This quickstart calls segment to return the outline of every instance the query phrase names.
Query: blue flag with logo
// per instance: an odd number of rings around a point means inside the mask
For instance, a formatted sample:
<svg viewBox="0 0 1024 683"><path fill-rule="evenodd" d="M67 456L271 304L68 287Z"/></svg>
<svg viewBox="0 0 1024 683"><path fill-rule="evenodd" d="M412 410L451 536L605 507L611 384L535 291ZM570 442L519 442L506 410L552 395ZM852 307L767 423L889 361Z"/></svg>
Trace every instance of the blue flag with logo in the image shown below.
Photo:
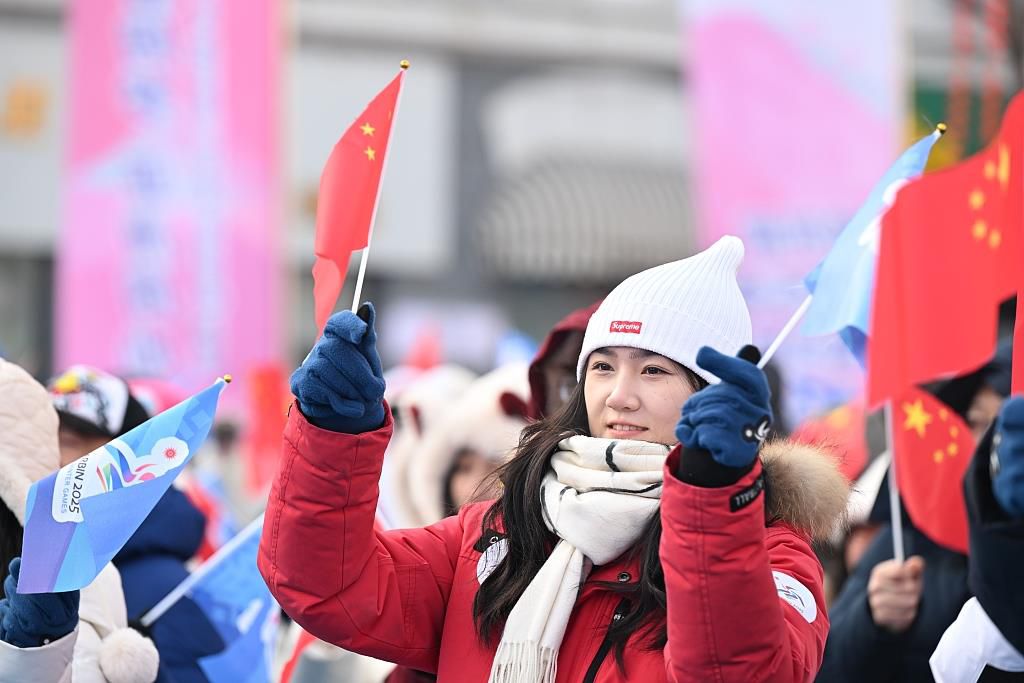
<svg viewBox="0 0 1024 683"><path fill-rule="evenodd" d="M219 378L213 385L198 394L155 416L120 437L85 455L31 486L27 498L21 573L18 589L20 593L62 592L80 589L89 584L132 536L204 441L212 424L220 395L227 382Z"/></svg>
<svg viewBox="0 0 1024 683"><path fill-rule="evenodd" d="M256 562L263 520L261 516L209 558L187 581L190 585L185 593L206 615L227 646L222 652L199 659L199 664L210 683L268 683L270 679L278 625L279 608L258 570Z"/></svg>
<svg viewBox="0 0 1024 683"><path fill-rule="evenodd" d="M913 145L902 154L875 186L865 202L840 234L830 252L805 279L805 285L813 297L802 326L802 332L809 336L838 333L862 367L867 367L865 357L876 264L880 242L881 219L892 203L899 188L923 172L933 145L942 133L937 130Z"/></svg>

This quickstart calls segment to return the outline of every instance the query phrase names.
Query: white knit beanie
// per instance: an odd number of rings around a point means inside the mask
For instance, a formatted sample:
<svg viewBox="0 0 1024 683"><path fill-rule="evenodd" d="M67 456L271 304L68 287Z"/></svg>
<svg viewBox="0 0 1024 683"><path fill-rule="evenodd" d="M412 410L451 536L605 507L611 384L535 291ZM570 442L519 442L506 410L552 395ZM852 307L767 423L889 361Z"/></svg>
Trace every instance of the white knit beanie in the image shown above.
<svg viewBox="0 0 1024 683"><path fill-rule="evenodd" d="M587 328L577 369L577 378L582 380L588 356L598 348L622 346L652 351L678 362L711 383L718 383L718 378L697 366L696 357L700 347L709 346L725 354L733 355L752 341L752 328L749 312L736 280L736 273L744 255L743 242L735 236L724 236L706 250L685 259L657 266L627 278L608 295L591 318Z"/></svg>

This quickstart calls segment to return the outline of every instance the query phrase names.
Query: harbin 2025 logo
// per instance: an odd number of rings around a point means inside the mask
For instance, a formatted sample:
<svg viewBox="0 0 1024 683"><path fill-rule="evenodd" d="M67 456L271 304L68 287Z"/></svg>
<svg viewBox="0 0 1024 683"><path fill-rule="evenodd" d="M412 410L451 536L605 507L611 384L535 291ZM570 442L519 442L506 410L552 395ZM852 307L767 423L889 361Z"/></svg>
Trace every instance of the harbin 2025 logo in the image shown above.
<svg viewBox="0 0 1024 683"><path fill-rule="evenodd" d="M185 463L189 453L188 443L176 437L165 437L156 441L149 453L138 456L129 445L120 439L116 439L58 470L52 504L52 516L58 522L82 522L81 501L86 498L153 479Z"/></svg>

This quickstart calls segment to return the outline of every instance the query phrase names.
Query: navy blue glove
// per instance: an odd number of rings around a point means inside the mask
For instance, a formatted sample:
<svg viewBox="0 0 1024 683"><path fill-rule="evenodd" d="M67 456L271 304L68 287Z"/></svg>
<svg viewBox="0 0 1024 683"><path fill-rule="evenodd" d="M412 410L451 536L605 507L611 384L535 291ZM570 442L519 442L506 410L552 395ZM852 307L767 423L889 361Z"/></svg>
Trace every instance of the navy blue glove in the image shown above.
<svg viewBox="0 0 1024 683"><path fill-rule="evenodd" d="M749 359L759 355L754 347L746 346L737 357L727 356L705 345L697 354L696 365L718 377L722 382L707 387L691 396L684 405L681 418L676 428L676 436L687 449L705 449L719 465L732 468L749 468L753 464L761 444L768 434L772 419L769 388L765 374Z"/></svg>
<svg viewBox="0 0 1024 683"><path fill-rule="evenodd" d="M0 601L0 640L20 648L37 647L61 638L72 632L78 623L80 595L78 590L59 593L17 594L17 585L20 574L21 557L11 560L8 576L4 582L5 597Z"/></svg>
<svg viewBox="0 0 1024 683"><path fill-rule="evenodd" d="M346 310L330 316L323 334L301 366L291 375L290 385L302 412L310 422L322 428L342 433L357 434L378 429L385 420L383 400L385 386L380 359L376 349L375 312L372 304L366 302L360 308L358 314Z"/></svg>
<svg viewBox="0 0 1024 683"><path fill-rule="evenodd" d="M1000 505L1009 516L1016 519L1024 519L1024 396L1013 396L1004 403L996 422L996 432L993 438L992 471L993 492Z"/></svg>

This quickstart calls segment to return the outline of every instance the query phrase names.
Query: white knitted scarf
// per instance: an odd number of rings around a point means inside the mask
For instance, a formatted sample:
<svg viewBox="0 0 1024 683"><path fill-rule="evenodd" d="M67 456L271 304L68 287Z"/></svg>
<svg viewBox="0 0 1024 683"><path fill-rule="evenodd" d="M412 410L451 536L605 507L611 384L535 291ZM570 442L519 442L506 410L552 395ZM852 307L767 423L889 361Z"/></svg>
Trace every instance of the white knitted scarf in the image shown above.
<svg viewBox="0 0 1024 683"><path fill-rule="evenodd" d="M618 557L636 543L651 515L657 513L662 490L663 468L669 449L663 445L637 441L619 441L574 435L560 442L540 491L544 521L560 540L513 608L506 622L489 678L490 683L552 683L556 680L558 651L577 597L590 567L604 565Z"/></svg>

